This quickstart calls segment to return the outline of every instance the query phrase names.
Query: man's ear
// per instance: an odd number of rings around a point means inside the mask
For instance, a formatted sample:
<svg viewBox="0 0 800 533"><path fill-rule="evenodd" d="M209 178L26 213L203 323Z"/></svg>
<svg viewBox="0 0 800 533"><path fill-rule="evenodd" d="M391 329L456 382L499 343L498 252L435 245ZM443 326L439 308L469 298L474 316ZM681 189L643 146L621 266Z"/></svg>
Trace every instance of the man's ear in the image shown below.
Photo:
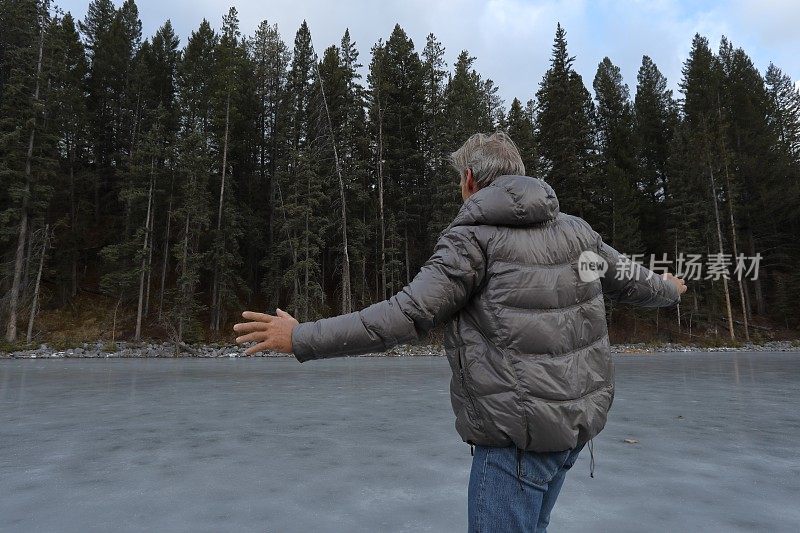
<svg viewBox="0 0 800 533"><path fill-rule="evenodd" d="M466 174L466 185L467 189L471 194L477 191L478 187L476 182L474 178L473 172L471 168L467 168L465 172Z"/></svg>

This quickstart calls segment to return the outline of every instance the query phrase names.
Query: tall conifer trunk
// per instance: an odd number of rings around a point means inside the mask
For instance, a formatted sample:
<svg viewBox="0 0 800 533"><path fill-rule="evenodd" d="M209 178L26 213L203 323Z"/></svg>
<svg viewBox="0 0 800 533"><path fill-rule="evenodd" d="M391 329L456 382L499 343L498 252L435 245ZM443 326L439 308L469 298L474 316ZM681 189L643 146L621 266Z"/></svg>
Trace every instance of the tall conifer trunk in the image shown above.
<svg viewBox="0 0 800 533"><path fill-rule="evenodd" d="M137 310L137 315L134 340L138 342L141 338L141 327L144 308L144 297L145 281L147 278L148 256L148 248L150 243L152 198L153 198L154 180L154 161L151 157L150 180L147 208L143 241L141 253L142 255L140 267L140 273Z"/></svg>
<svg viewBox="0 0 800 533"><path fill-rule="evenodd" d="M166 223L163 252L161 279L159 294L158 317L161 321L162 315L166 281L166 277L169 255L169 247L171 223L172 211L172 201L173 203L172 193L170 193Z"/></svg>
<svg viewBox="0 0 800 533"><path fill-rule="evenodd" d="M17 328L18 308L26 243L28 236L29 212L29 198L33 191L31 186L33 150L35 140L40 89L40 80L42 68L44 33L44 19L40 16L40 25L38 57L36 71L33 104L34 114L28 141L25 169L25 190L20 213L20 220L14 264L14 269L11 288L9 296L9 314L6 332L6 341L15 343L17 336Z"/></svg>
<svg viewBox="0 0 800 533"><path fill-rule="evenodd" d="M181 277L185 278L188 265L189 234L190 226L191 212L187 210L184 231L184 239L181 262ZM180 306L178 321L178 330L177 334L179 343L183 341L184 324L186 320L185 309L185 305ZM184 303L189 301L189 286L185 279L184 279L180 290Z"/></svg>
<svg viewBox="0 0 800 533"><path fill-rule="evenodd" d="M43 238L39 264L31 306L27 330L26 342L31 343L33 328L38 308L38 300L40 292L41 281L44 263L47 250L49 235L49 224L47 224L44 231L44 236Z"/></svg>
<svg viewBox="0 0 800 533"><path fill-rule="evenodd" d="M335 164L335 168L338 178L341 205L342 245L342 252L343 256L342 263L342 298L341 313L346 314L351 312L352 306L351 283L350 274L350 263L348 245L346 204L345 188L339 160L334 131L329 108L319 68L319 63L315 61L315 67L318 78L330 134Z"/></svg>
<svg viewBox="0 0 800 533"><path fill-rule="evenodd" d="M724 253L723 241L719 209L713 170L711 163L710 157L707 153L710 186L715 216L717 237L719 253L722 254ZM725 299L728 328L730 339L735 341L735 336L730 295L727 276L722 276L723 288Z"/></svg>
<svg viewBox="0 0 800 533"><path fill-rule="evenodd" d="M379 117L378 124L378 175L379 179L378 184L379 215L380 225L380 260L381 282L381 299L386 298L386 263L385 240L384 192L383 155L383 112L380 106L380 100L378 103L378 113Z"/></svg>
<svg viewBox="0 0 800 533"><path fill-rule="evenodd" d="M217 237L222 245L222 250L218 250L218 253L224 253L224 244L225 240L222 234L222 223L227 162L230 109L230 92L228 92L226 103L225 128L224 133L222 166L217 226ZM211 328L214 332L219 330L221 317L220 300L220 282L219 259L217 259L214 266L214 271L212 291L212 307Z"/></svg>

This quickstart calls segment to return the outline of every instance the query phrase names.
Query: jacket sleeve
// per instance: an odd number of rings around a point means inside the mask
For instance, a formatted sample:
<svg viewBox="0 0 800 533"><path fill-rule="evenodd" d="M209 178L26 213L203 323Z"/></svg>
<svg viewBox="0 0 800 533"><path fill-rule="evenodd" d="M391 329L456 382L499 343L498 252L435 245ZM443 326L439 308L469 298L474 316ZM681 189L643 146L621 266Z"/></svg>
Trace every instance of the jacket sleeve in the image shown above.
<svg viewBox="0 0 800 533"><path fill-rule="evenodd" d="M670 307L680 303L680 295L674 284L663 279L662 276L651 271L638 263L632 261L604 242L598 234L597 238L599 255L607 262L608 269L601 278L603 292L615 301L643 307Z"/></svg>
<svg viewBox="0 0 800 533"><path fill-rule="evenodd" d="M390 299L374 304L360 311L300 324L293 330L292 341L294 354L300 362L315 359L384 351L395 345L417 339L435 326L445 321L467 303L485 276L486 261L484 252L471 231L460 228L455 228L444 234L437 243L432 256L408 285Z"/></svg>

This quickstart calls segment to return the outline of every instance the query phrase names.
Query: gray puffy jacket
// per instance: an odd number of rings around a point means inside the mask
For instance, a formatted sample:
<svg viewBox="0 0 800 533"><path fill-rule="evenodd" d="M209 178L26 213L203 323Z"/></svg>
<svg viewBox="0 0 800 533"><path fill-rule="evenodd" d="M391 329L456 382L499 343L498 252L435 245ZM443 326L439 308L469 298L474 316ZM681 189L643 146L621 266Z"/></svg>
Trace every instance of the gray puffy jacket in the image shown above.
<svg viewBox="0 0 800 533"><path fill-rule="evenodd" d="M446 324L445 348L453 374L450 389L457 431L465 442L490 446L510 446L538 452L566 450L589 440L603 430L614 395L614 371L610 353L603 293L615 300L647 307L672 306L681 298L673 285L644 268L627 262L582 219L559 212L559 203L551 187L540 179L521 176L502 176L470 197L437 242L434 253L413 280L394 297L357 312L298 325L292 335L294 353L299 361L380 351L418 338L438 324ZM579 258L583 252L593 252L606 261L609 270L598 280L579 275Z"/></svg>

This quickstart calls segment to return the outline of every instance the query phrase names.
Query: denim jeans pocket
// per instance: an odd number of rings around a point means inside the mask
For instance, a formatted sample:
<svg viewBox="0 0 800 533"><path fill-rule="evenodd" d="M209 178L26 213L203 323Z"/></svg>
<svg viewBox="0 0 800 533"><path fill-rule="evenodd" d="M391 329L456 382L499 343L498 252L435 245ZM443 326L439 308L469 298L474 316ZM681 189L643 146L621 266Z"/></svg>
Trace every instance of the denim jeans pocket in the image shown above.
<svg viewBox="0 0 800 533"><path fill-rule="evenodd" d="M548 484L565 464L570 456L571 450L566 450L559 452L546 452L542 453L529 451L523 453L521 459L522 477L535 484L540 485Z"/></svg>

